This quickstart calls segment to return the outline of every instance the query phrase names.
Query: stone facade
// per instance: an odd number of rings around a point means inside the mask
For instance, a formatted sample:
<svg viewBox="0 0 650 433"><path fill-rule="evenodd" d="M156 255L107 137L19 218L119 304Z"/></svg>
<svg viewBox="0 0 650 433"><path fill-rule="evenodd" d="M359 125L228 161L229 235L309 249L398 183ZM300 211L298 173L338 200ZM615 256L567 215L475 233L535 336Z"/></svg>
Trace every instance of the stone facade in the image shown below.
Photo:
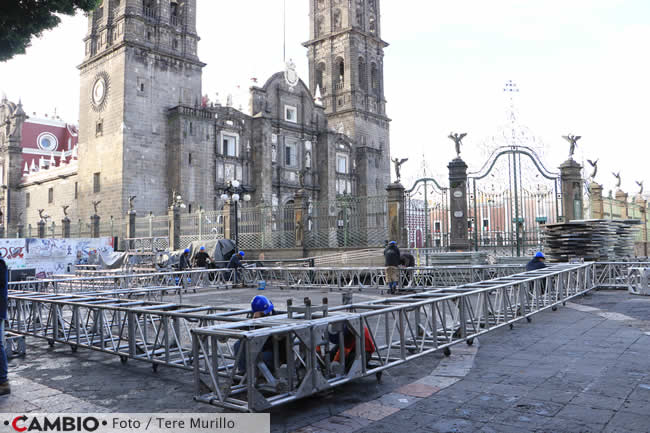
<svg viewBox="0 0 650 433"><path fill-rule="evenodd" d="M0 137L6 174L12 172L8 190L16 194L10 224L34 225L39 220L36 210L43 207L58 225L63 217L61 205L70 205L69 214L71 221L89 221L95 201L100 201L99 214L103 219L127 215L130 197L134 195L137 214L166 214L174 192L181 195L189 212L224 208L220 197L229 180L239 180L252 197L251 204L285 205L294 201L297 192L304 188L305 200L332 200L342 194L366 196L385 195L390 178L390 150L383 84L383 49L388 45L380 39L379 1L355 1L356 8L337 0L313 0L311 20L325 17L325 9L337 14L336 30L318 30L312 25L311 40L307 43L310 65L309 87L296 76L294 66L273 75L263 86L250 88L250 115L235 109L230 105L213 104L202 96L202 63L196 53L199 39L196 29L197 0L162 2L150 0L104 0L98 9L89 15L84 58L80 66L80 111L78 165L71 164L24 178L18 159L11 165L10 140ZM344 63L344 79L333 73L338 58L355 59ZM24 120L14 106L3 118L8 123ZM315 71L325 63L326 69L318 79ZM50 200L48 189L54 188L55 200ZM29 208L24 206L29 193Z"/></svg>

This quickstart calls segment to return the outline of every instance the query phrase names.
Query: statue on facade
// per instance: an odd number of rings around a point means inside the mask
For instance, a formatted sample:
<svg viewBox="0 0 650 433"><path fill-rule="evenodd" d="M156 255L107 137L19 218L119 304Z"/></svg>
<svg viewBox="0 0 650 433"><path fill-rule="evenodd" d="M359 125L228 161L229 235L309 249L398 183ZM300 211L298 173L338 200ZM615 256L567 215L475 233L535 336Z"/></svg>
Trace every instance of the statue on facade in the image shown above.
<svg viewBox="0 0 650 433"><path fill-rule="evenodd" d="M449 137L455 144L455 149L457 154L457 158L460 158L461 149L462 141L467 135L467 133L457 134L459 133L450 133Z"/></svg>
<svg viewBox="0 0 650 433"><path fill-rule="evenodd" d="M64 214L64 218L67 219L68 217L68 208L71 206L69 205L63 205L62 208Z"/></svg>
<svg viewBox="0 0 650 433"><path fill-rule="evenodd" d="M640 187L639 195L642 195L644 191L644 181L638 181L634 182Z"/></svg>
<svg viewBox="0 0 650 433"><path fill-rule="evenodd" d="M616 187L619 188L620 188L621 184L621 179L620 172L616 173L612 172L613 176L617 179Z"/></svg>
<svg viewBox="0 0 650 433"><path fill-rule="evenodd" d="M399 183L401 179L401 167L404 163L408 161L408 158L398 159L399 158L395 158L391 160L393 162L395 170L396 176L396 183Z"/></svg>
<svg viewBox="0 0 650 433"><path fill-rule="evenodd" d="M134 200L135 200L137 196L134 195L129 197L129 212L133 212L134 210Z"/></svg>
<svg viewBox="0 0 650 433"><path fill-rule="evenodd" d="M597 161L592 161L588 159L587 161L593 168L593 170L590 176L591 180L595 179L598 169L597 165L599 161L599 159L595 160Z"/></svg>
<svg viewBox="0 0 650 433"><path fill-rule="evenodd" d="M575 136L571 134L562 137L570 143L570 146L569 159L572 159L577 145L577 141L581 139L581 136Z"/></svg>
<svg viewBox="0 0 650 433"><path fill-rule="evenodd" d="M308 171L306 168L299 171L298 178L300 187L303 188L305 187L305 176Z"/></svg>
<svg viewBox="0 0 650 433"><path fill-rule="evenodd" d="M38 209L38 211L39 217L42 222L46 222L49 217L50 219L50 216L45 213L45 209Z"/></svg>
<svg viewBox="0 0 650 433"><path fill-rule="evenodd" d="M98 213L98 207L101 202L101 200L99 201L94 201L92 202L94 207L94 212L96 216Z"/></svg>

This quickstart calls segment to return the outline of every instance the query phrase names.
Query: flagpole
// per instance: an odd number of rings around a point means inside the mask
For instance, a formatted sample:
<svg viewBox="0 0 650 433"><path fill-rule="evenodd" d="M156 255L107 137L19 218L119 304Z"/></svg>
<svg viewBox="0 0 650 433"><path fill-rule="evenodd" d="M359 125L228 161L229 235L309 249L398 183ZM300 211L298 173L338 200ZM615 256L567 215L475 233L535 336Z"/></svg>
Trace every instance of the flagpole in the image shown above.
<svg viewBox="0 0 650 433"><path fill-rule="evenodd" d="M283 61L286 65L286 0L284 0L283 5L284 3L283 12Z"/></svg>

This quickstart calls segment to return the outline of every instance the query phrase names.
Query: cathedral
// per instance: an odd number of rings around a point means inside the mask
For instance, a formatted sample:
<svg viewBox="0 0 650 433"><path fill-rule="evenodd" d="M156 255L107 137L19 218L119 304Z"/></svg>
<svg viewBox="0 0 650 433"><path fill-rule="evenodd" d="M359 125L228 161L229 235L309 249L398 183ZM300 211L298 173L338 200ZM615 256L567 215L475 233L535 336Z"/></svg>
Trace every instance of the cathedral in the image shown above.
<svg viewBox="0 0 650 433"><path fill-rule="evenodd" d="M29 131L30 120L22 105L3 100L0 106L0 152L2 183L2 223L11 231L18 226L36 226L40 210L58 223L64 217L86 221L96 212L103 218L121 218L129 209L129 198L135 196L134 207L139 215L165 215L175 193L183 198L187 212L221 209L221 196L229 181L238 180L251 197L249 205L272 204L279 207L291 202L301 188L312 201L330 201L342 195L370 197L384 195L390 180L389 122L384 94L383 55L386 44L381 38L380 0L310 0L310 38L304 45L308 51L309 73L307 83L299 78L291 61L262 85L250 87L249 115L227 104L210 103L202 94L202 72L205 65L198 56L199 37L196 27L198 0L103 0L95 11L89 15L84 58L80 65L80 116L78 129L66 126L71 138L43 140L40 132Z"/></svg>

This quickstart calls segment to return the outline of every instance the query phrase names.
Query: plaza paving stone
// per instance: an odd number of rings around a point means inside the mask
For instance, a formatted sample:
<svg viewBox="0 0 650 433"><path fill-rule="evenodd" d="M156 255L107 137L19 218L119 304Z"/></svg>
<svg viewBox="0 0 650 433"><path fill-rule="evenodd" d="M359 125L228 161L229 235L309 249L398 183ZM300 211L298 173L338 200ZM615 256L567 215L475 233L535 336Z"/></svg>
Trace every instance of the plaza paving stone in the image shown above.
<svg viewBox="0 0 650 433"><path fill-rule="evenodd" d="M649 299L631 296L623 291L599 291L577 299L554 312L546 311L533 317L532 323L518 322L512 330L504 328L481 337L472 348L462 345L452 348L451 358L433 354L384 372L381 384L372 376L271 411L272 432L420 432L590 432L650 432L650 305ZM62 344L50 348L42 341L28 339L28 356L10 362L11 396L0 398L0 412L60 411L85 412L221 412L219 408L193 402L192 372L161 368L155 374L149 365L132 361L122 366L118 359L101 353L81 350L75 354ZM227 293L188 295L184 302L245 306L257 292L249 290L233 291ZM288 298L300 299L305 295L294 291L266 291L280 309ZM339 294L309 292L313 300L328 296L332 305L338 303ZM381 295L363 292L355 295L355 300L375 299Z"/></svg>

